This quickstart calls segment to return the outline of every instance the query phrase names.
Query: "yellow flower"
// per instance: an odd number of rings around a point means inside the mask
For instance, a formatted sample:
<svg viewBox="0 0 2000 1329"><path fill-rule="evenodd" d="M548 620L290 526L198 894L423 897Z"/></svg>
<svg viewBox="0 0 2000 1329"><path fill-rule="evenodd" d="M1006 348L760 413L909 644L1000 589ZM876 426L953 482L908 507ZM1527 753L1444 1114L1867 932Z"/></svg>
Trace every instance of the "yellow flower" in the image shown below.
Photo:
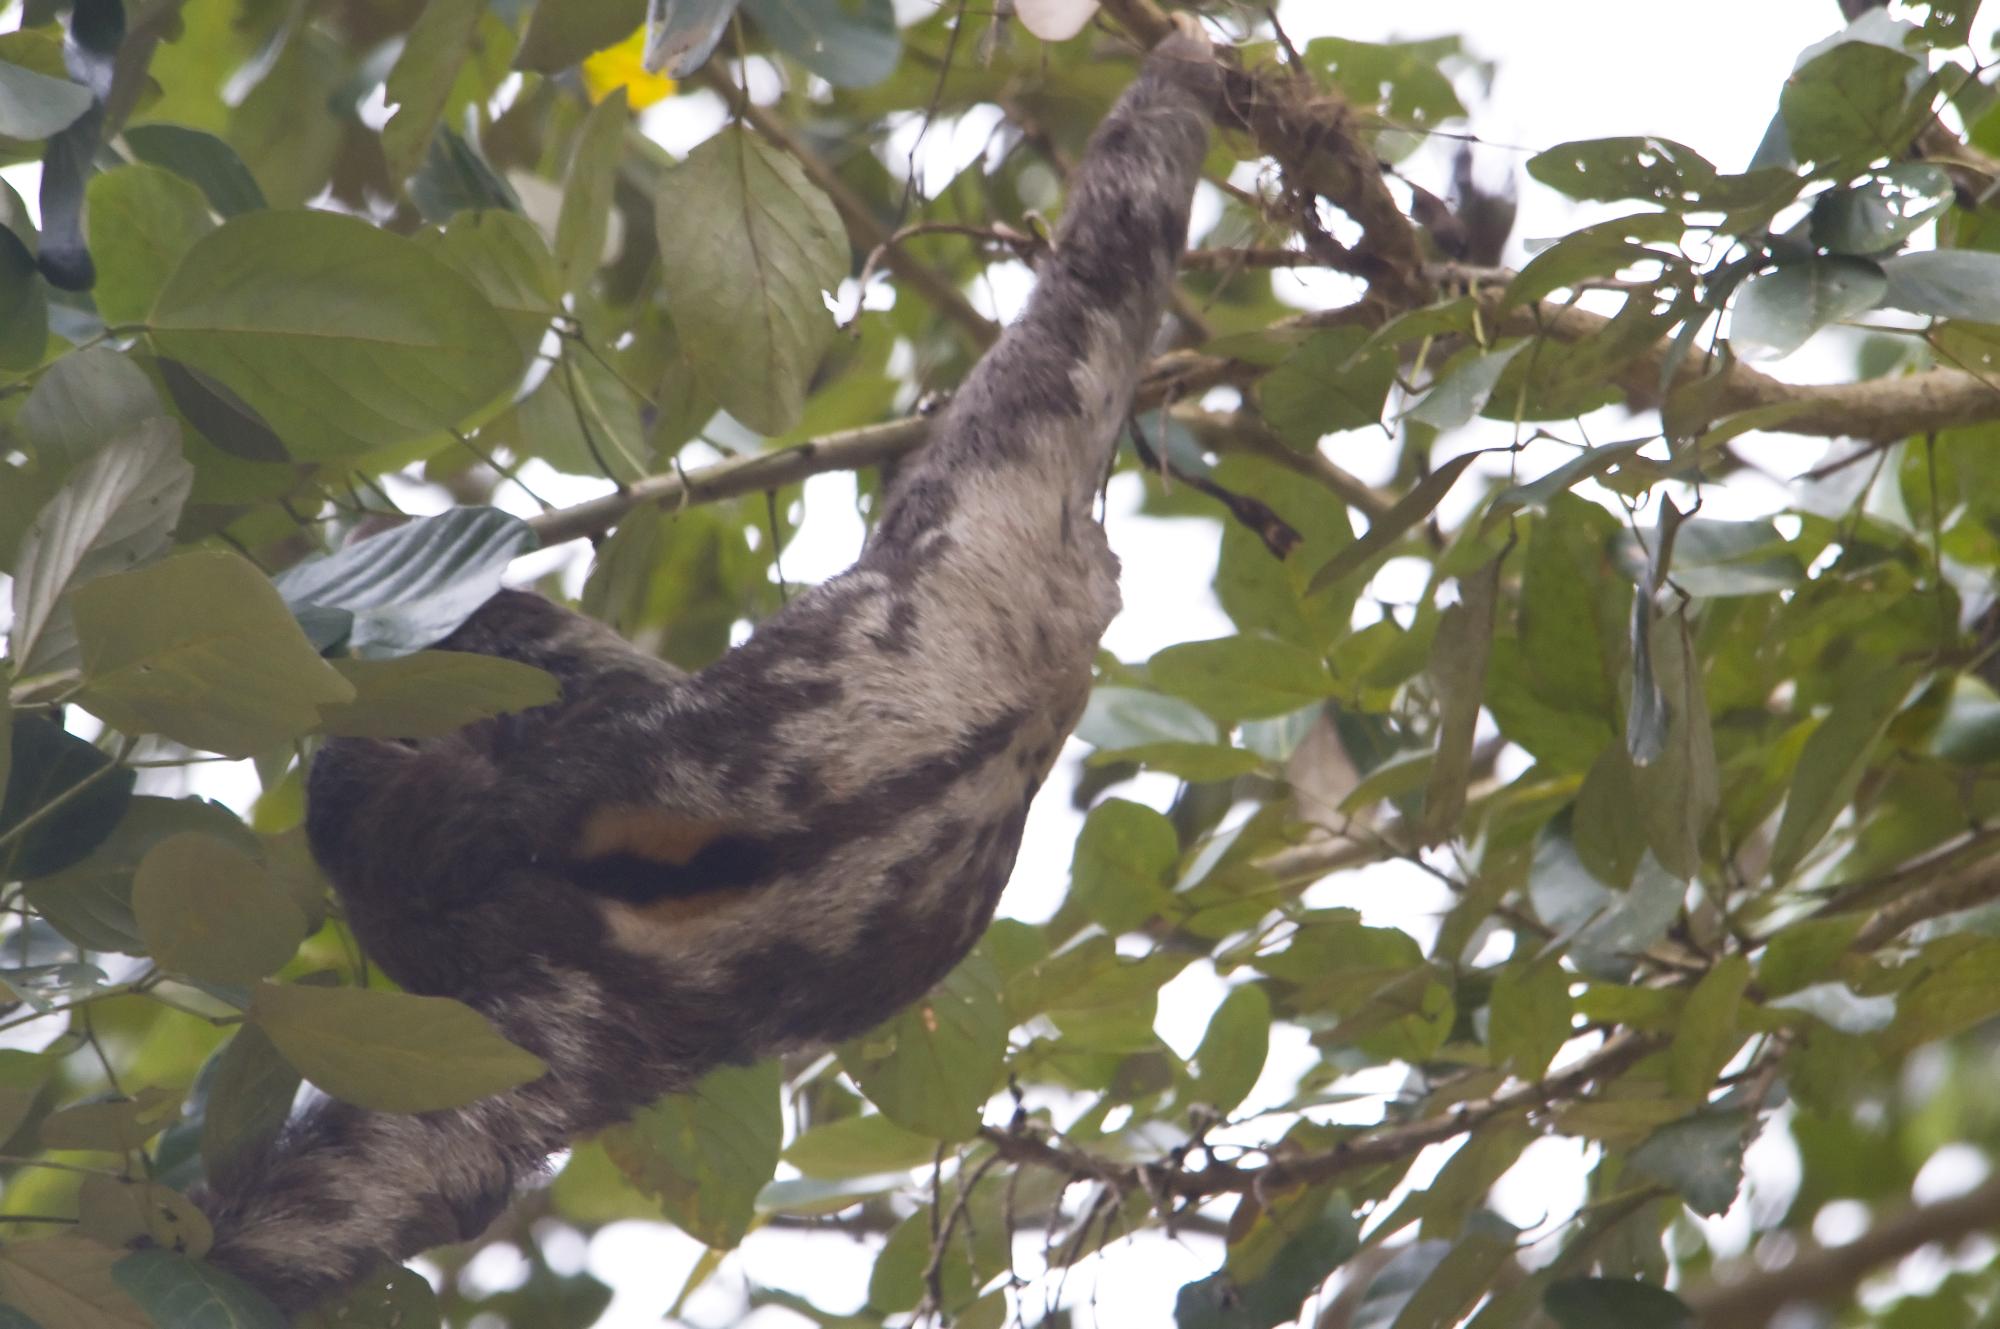
<svg viewBox="0 0 2000 1329"><path fill-rule="evenodd" d="M621 86L626 88L628 101L635 110L649 106L673 94L676 85L673 79L644 70L643 64L645 30L643 25L622 42L594 53L584 60L581 67L585 88L593 105Z"/></svg>

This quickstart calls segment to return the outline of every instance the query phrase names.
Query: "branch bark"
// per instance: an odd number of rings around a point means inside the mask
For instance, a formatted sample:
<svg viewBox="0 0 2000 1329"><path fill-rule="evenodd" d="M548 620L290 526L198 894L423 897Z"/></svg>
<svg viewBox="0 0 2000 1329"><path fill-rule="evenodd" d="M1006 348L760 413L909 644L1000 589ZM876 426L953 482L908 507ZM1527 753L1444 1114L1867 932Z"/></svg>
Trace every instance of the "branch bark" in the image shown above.
<svg viewBox="0 0 2000 1329"><path fill-rule="evenodd" d="M1682 1293L1705 1329L1757 1329L1788 1303L1833 1303L1846 1300L1866 1274L1933 1242L1950 1243L2000 1226L2000 1175L1969 1192L1934 1204L1913 1206L1886 1217L1850 1243L1829 1247L1808 1244L1787 1264L1734 1281L1711 1283Z"/></svg>

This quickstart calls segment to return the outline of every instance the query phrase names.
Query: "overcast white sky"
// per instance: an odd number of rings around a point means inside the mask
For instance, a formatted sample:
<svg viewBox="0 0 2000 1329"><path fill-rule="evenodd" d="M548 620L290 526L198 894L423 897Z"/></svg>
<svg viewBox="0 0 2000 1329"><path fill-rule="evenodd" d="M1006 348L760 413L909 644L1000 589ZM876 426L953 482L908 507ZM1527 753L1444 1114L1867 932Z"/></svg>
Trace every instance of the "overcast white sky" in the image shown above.
<svg viewBox="0 0 2000 1329"><path fill-rule="evenodd" d="M1611 4L1593 0L1410 0L1394 5L1285 0L1278 13L1295 41L1325 34L1368 40L1461 34L1469 52L1498 66L1490 95L1462 89L1482 141L1481 178L1514 175L1522 201L1510 264L1521 261L1525 239L1559 235L1593 216L1528 180L1519 168L1531 154L1568 139L1646 132L1682 140L1727 170L1744 166L1774 109L1777 90L1799 50L1840 26L1835 0L1754 0ZM1106 641L1123 659L1142 659L1168 643L1231 631L1209 592L1219 530L1213 522L1168 522L1135 517L1136 482L1121 476L1108 497L1110 538L1123 559L1125 609ZM1113 1248L1069 1277L1063 1299L1083 1307L1080 1322L1129 1329L1170 1326L1177 1287L1215 1266L1214 1244L1151 1237ZM828 1309L856 1309L863 1300L870 1260L853 1257L838 1238L758 1232L689 1308L692 1323L721 1326L740 1314L742 1278L805 1292ZM618 1287L601 1329L654 1327L700 1252L695 1243L662 1225L620 1224L601 1232L586 1252L581 1241L553 1241L547 1251L560 1266L588 1267ZM1079 820L1067 805L1081 747L1075 744L1037 804L1002 913L1039 921L1060 901ZM1426 940L1445 901L1437 884L1413 869L1392 864L1315 887L1314 902L1353 904L1373 923L1401 927ZM862 537L849 478L829 475L807 485L808 523L783 560L794 581L828 575L851 559ZM1581 1197L1579 1153L1551 1140L1535 1147L1496 1197L1504 1217L1525 1226L1565 1216ZM1162 993L1158 1032L1181 1052L1190 1052L1223 988L1211 971L1197 964ZM712 109L691 98L666 101L649 114L648 130L676 150L706 135ZM1766 1205L1787 1199L1797 1171L1788 1146L1767 1134L1752 1167ZM1332 444L1340 463L1365 476L1385 474L1393 455L1379 436L1353 435ZM1279 1101L1308 1055L1302 1040L1279 1040L1260 1096ZM255 787L247 772L200 766L201 788L241 806ZM1817 377L1839 371L1842 358L1821 347L1776 367L1786 376ZM1450 154L1429 151L1405 166L1414 179L1443 193ZM1806 468L1816 454L1806 445L1780 445L1766 456L1782 474ZM1172 782L1155 777L1117 792L1164 805ZM544 475L534 483L566 500L583 496L589 485ZM519 1274L502 1253L490 1257L477 1272L500 1284ZM1745 1222L1742 1204L1717 1229L1740 1243ZM523 575L576 556L574 548L521 565ZM767 1327L805 1322L768 1310L746 1322ZM1375 589L1386 597L1409 593L1390 574ZM1347 1118L1372 1121L1380 1105L1363 1102ZM1333 297L1307 286L1295 292L1301 303ZM411 492L412 510L430 510L439 500ZM1753 488L1739 500L1756 507L1774 498ZM929 0L898 0L904 14L923 12ZM1007 306L1022 293L1011 288L986 296ZM935 151L950 156L950 137L939 133ZM1034 1267L1034 1251L1024 1244L1023 1269Z"/></svg>

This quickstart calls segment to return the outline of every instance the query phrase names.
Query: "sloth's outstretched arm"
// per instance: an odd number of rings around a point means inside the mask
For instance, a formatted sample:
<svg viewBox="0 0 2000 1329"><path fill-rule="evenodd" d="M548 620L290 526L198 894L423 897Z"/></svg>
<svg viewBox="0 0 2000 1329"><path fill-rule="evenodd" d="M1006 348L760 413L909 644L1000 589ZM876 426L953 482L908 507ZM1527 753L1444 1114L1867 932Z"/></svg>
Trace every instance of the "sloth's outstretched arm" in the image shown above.
<svg viewBox="0 0 2000 1329"><path fill-rule="evenodd" d="M723 1063L856 1034L920 995L966 953L985 926L1012 865L1027 807L1085 702L1097 640L1117 607L1116 565L1092 510L1173 277L1221 77L1205 40L1186 29L1159 46L1093 138L1028 309L979 363L896 481L857 565L777 613L743 645L691 678L652 661L589 621L517 592L496 597L442 646L522 658L559 676L562 702L425 743L328 742L310 772L308 834L368 955L407 989L464 999L552 1067L540 1081L455 1111L397 1118L323 1100L220 1178L204 1201L218 1229L213 1257L294 1309L427 1246L476 1236L548 1154Z"/></svg>

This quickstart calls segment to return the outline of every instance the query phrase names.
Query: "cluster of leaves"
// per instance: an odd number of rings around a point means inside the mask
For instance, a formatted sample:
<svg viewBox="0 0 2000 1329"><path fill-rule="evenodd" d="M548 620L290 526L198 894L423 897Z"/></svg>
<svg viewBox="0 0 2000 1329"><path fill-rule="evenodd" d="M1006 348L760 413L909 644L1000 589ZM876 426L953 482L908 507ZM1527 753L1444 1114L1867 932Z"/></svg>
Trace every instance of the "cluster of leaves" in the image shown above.
<svg viewBox="0 0 2000 1329"><path fill-rule="evenodd" d="M1159 430L1176 461L1267 505L1303 537L1282 562L1247 528L1224 526L1214 591L1236 631L1104 667L1080 732L1095 749L1066 902L1045 924L1004 921L926 1001L825 1059L727 1070L577 1149L532 1210L579 1229L662 1215L710 1247L691 1289L758 1227L816 1221L872 1236L867 1306L855 1321L785 1291L757 1295L822 1324L875 1323L925 1310L973 1327L1031 1318L1012 1237L1036 1224L1055 1275L1132 1231L1205 1225L1227 1237L1223 1267L1182 1289L1182 1326L1269 1329L1339 1274L1351 1324L1679 1325L1719 1271L1696 1215L1730 1209L1757 1131L1788 1130L1805 1167L1789 1209L1757 1220L1801 1243L1832 1200L1891 1217L1943 1145L1996 1143L1985 1023L2000 1010L2000 950L1984 884L1997 855L1991 580L2000 560L1999 424L1974 424L1869 452L1758 521L1681 515L1733 474L1732 437L1783 423L1795 400L1725 411L1735 356L1776 355L1878 306L1942 319L1873 372L1989 363L2000 233L1956 171L2000 134L2000 113L1964 51L1971 11L1935 3L1921 26L1870 15L1801 59L1753 169L1736 176L1657 138L1566 143L1529 163L1541 185L1636 211L1574 232L1508 279L1388 320L1293 318L1262 265L1214 265L1186 279L1213 352L1249 387L1217 434L1171 412ZM317 735L427 736L552 697L538 670L422 649L482 600L539 528L482 504L525 464L620 482L877 423L965 368L991 330L958 297L998 258L965 238L1059 204L1059 173L1133 70L1128 47L1099 32L1056 46L953 8L899 29L889 0L686 2L654 40L698 94L641 73L638 0L117 4L36 2L0 41L0 161L43 161L42 226L0 185L0 568L13 578L6 703L0 705L0 1036L0 1221L0 1329L273 1324L270 1307L199 1260L210 1236L185 1190L279 1124L301 1081L386 1111L447 1107L539 1072L462 1007L384 990L355 953L300 845L300 764ZM583 606L678 663L700 665L780 597L772 559L798 513L789 493L628 515L599 550ZM1384 160L1462 115L1455 42L1377 45L1322 37L1297 54L1306 73L1365 110ZM607 1290L551 1268L518 1223L530 1276L501 1294L389 1272L322 1322L588 1324ZM947 120L986 106L1018 130L939 189L880 277L895 299L839 336L824 300L906 219L910 189L881 149L911 115ZM1660 432L1493 484L1447 530L1438 505L1489 472L1466 445L1619 401L1636 373L1663 390ZM1530 1269L1487 1193L1548 1135L1590 1143L1589 1202ZM1308 893L1333 866L1414 863L1454 893L1434 936L1371 924ZM1322 439L1389 423L1400 454L1385 497L1315 483ZM1228 983L1191 1057L1155 1030L1162 987L1197 963ZM169 782L204 753L254 759L261 792L246 820ZM635 108L714 105L741 110L679 161L638 133ZM2000 1300L2000 1273L1974 1266L1896 1309L1914 1327ZM341 549L388 510L387 476L438 485L462 507ZM1598 336L1533 335L1551 294L1603 287L1618 307ZM1232 200L1205 245L1249 251L1291 242L1276 193L1262 211ZM1403 1069L1382 1128L1338 1124L1349 1075ZM1305 1032L1315 1064L1253 1103L1276 1026ZM780 74L776 100L746 107L712 48ZM1390 606L1371 594L1388 559L1420 561L1422 594ZM1167 812L1116 795L1141 770L1182 782ZM1229 134L1211 165L1259 181L1261 147ZM1046 37L1094 4L1020 4ZM1150 512L1219 518L1149 480ZM1459 1146L1427 1184L1405 1184L1427 1145ZM1853 1317L1852 1282L1800 1290ZM64 727L72 705L103 724L94 742Z"/></svg>

